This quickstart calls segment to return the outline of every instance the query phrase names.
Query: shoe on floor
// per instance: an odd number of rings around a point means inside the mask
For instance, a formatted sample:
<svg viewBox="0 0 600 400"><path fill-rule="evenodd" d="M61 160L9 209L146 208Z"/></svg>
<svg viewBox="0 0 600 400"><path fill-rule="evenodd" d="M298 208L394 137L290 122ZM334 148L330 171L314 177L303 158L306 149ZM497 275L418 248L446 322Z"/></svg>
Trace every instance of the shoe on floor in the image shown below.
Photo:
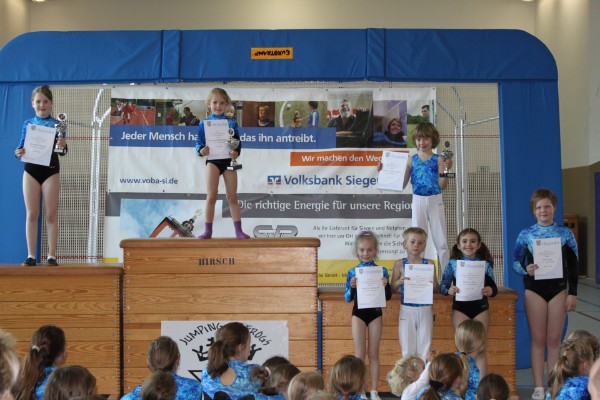
<svg viewBox="0 0 600 400"><path fill-rule="evenodd" d="M370 393L370 400L381 400L379 396L377 391L375 390L371 390Z"/></svg>
<svg viewBox="0 0 600 400"><path fill-rule="evenodd" d="M59 265L56 259L54 258L48 258L47 261L47 265L50 266L57 266Z"/></svg>
<svg viewBox="0 0 600 400"><path fill-rule="evenodd" d="M532 400L543 400L545 399L545 395L544 388L542 387L536 387L531 397Z"/></svg>
<svg viewBox="0 0 600 400"><path fill-rule="evenodd" d="M36 266L36 260L33 258L31 257L29 257L20 265L25 266Z"/></svg>

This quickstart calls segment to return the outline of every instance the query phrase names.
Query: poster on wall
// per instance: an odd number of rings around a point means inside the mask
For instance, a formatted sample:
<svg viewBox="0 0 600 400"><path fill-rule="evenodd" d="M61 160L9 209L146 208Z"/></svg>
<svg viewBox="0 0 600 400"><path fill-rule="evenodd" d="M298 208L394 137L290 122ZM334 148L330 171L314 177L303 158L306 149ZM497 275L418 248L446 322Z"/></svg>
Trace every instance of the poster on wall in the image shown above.
<svg viewBox="0 0 600 400"><path fill-rule="evenodd" d="M435 88L328 89L314 88L272 89L225 86L233 102L231 117L237 119L242 148L239 160L244 169L237 171L238 197L244 230L252 237L315 237L320 239L318 271L320 283L344 283L346 271L357 263L353 248L355 236L361 231L371 230L380 238L379 264L391 269L394 262L406 254L402 246L402 233L411 223L411 184L401 191L377 189L377 166L385 149L414 155L415 149L410 134L418 122L434 120ZM198 125L209 114L205 103L211 88L179 86L164 88L153 86L114 87L112 97L104 249L106 261L122 262L121 240L129 238L162 237L196 237L204 231L204 203L206 196L205 159L196 155L195 147ZM213 237L236 237L221 178L213 228Z"/></svg>
<svg viewBox="0 0 600 400"><path fill-rule="evenodd" d="M178 374L184 377L199 380L201 373L206 367L208 359L208 350L215 341L215 333L221 326L233 321L161 321L161 335L170 337L176 342L180 353L180 360ZM273 356L282 356L289 359L289 332L286 320L259 320L255 321L241 321L250 331L250 349L248 363L261 365L269 358Z"/></svg>

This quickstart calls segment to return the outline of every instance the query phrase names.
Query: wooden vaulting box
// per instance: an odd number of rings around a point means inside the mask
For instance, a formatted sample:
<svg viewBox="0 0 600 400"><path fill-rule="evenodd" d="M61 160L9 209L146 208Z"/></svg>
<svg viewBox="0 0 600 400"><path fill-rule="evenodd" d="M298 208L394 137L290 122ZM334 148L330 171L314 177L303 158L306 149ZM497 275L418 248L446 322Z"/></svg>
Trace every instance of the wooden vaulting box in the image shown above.
<svg viewBox="0 0 600 400"><path fill-rule="evenodd" d="M98 393L109 394L116 399L120 392L120 345L121 281L122 269L118 266L108 267L87 266L36 267L32 268L16 267L0 268L0 315L1 327L15 336L19 353L23 357L31 348L30 341L33 333L42 325L56 325L64 329L67 345L67 357L64 365L82 365L89 369L97 380Z"/></svg>
<svg viewBox="0 0 600 400"><path fill-rule="evenodd" d="M268 320L287 320L289 333L289 359L302 370L317 370L317 250L320 240L307 238L255 239L247 240L225 239L200 240L181 239L130 239L120 242L124 252L124 273L123 282L124 392L129 392L150 374L146 360L147 349L152 340L161 335L161 321Z"/></svg>

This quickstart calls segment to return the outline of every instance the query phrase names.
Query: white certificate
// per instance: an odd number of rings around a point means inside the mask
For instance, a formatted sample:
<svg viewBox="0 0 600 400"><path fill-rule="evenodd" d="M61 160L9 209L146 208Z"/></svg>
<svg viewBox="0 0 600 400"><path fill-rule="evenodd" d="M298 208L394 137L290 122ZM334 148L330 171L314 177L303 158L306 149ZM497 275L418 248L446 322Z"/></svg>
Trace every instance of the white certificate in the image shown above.
<svg viewBox="0 0 600 400"><path fill-rule="evenodd" d="M473 261L457 260L456 275L456 286L459 290L455 297L456 301L472 301L482 299L482 289L484 288L486 265L486 261Z"/></svg>
<svg viewBox="0 0 600 400"><path fill-rule="evenodd" d="M404 303L421 304L432 305L433 301L434 271L434 264L407 264L404 269L404 274L405 278L404 283Z"/></svg>
<svg viewBox="0 0 600 400"><path fill-rule="evenodd" d="M534 280L554 279L563 277L561 242L560 237L553 238L535 239L533 241L533 254L534 262L538 267L535 271L534 276Z"/></svg>
<svg viewBox="0 0 600 400"><path fill-rule="evenodd" d="M385 287L382 282L383 274L383 267L375 266L369 267L356 267L357 304L358 309L369 308L378 308L386 306L385 291Z"/></svg>
<svg viewBox="0 0 600 400"><path fill-rule="evenodd" d="M203 121L204 125L205 137L206 144L209 148L209 153L207 157L209 160L230 158L229 151L230 151L227 145L227 141L230 137L229 132L229 124L227 119L220 119L218 120L207 120Z"/></svg>
<svg viewBox="0 0 600 400"><path fill-rule="evenodd" d="M21 158L21 161L34 164L49 166L55 143L56 128L33 124L28 124L24 144L25 152Z"/></svg>
<svg viewBox="0 0 600 400"><path fill-rule="evenodd" d="M404 152L390 151L382 151L382 157L381 162L383 166L379 172L377 186L378 189L387 190L402 191L403 189L404 178L408 160L408 153Z"/></svg>

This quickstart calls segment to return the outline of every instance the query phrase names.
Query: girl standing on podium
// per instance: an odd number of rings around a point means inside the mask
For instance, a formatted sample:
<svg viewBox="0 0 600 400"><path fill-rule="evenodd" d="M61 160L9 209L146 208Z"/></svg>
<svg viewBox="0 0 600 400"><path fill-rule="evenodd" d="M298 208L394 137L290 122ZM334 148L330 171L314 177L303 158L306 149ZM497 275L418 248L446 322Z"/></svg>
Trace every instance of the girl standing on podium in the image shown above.
<svg viewBox="0 0 600 400"><path fill-rule="evenodd" d="M357 273L356 268L363 267L377 267L382 268L382 275L381 279L385 292L385 299L389 300L392 294L389 279L389 274L387 268L377 266L374 261L378 251L378 240L375 234L369 231L363 231L357 235L354 245L354 250L361 263L350 269L347 274L345 291L344 295L346 302L354 301L352 313L352 333L354 344L355 356L364 361L368 352L371 384L370 400L380 400L377 390L379 378L379 347L382 331L382 308L358 308L357 279ZM365 345L368 331L368 346Z"/></svg>
<svg viewBox="0 0 600 400"><path fill-rule="evenodd" d="M243 232L241 224L241 213L237 197L237 170L227 170L233 160L237 159L241 151L242 143L240 140L238 147L234 150L229 151L230 158L206 160L206 176L207 192L205 206L205 231L197 238L202 239L208 239L212 238L214 214L218 191L219 177L223 174L226 190L226 195L234 225L236 238L241 239L249 239L248 235ZM238 125L235 119L229 118L225 115L227 108L232 102L226 91L220 88L213 88L209 94L207 101L207 105L212 114L200 122L196 144L196 154L202 157L210 155L210 148L206 144L205 125L214 120L227 120L229 129L232 129L234 133L233 138L239 140Z"/></svg>
<svg viewBox="0 0 600 400"><path fill-rule="evenodd" d="M56 148L63 151L52 151L49 166L35 164L26 162L24 166L23 183L23 193L26 210L26 236L28 255L22 266L36 266L36 250L38 230L38 222L40 211L40 195L43 200L48 240L48 250L47 265L52 266L57 266L56 252L58 237L58 207L60 183L59 175L60 167L58 154L63 155L67 152L67 144L64 135L56 136ZM32 106L35 112L35 117L26 120L23 125L20 142L15 152L16 158L21 158L25 153L25 140L28 127L31 124L54 128L60 122L51 116L52 111L53 97L52 93L48 86L44 85L34 89L32 93Z"/></svg>
<svg viewBox="0 0 600 400"><path fill-rule="evenodd" d="M525 310L531 336L531 364L535 387L532 399L539 400L544 398L543 378L545 352L547 356L547 371L551 372L559 357L561 336L567 312L575 310L578 280L578 252L576 240L571 230L563 226L557 226L554 220L558 200L556 195L548 189L540 188L533 193L530 202L530 208L537 221L534 225L521 231L517 239L514 252L513 270L523 276L525 292ZM544 279L533 257L533 247L536 240L560 238L561 252L561 278Z"/></svg>

